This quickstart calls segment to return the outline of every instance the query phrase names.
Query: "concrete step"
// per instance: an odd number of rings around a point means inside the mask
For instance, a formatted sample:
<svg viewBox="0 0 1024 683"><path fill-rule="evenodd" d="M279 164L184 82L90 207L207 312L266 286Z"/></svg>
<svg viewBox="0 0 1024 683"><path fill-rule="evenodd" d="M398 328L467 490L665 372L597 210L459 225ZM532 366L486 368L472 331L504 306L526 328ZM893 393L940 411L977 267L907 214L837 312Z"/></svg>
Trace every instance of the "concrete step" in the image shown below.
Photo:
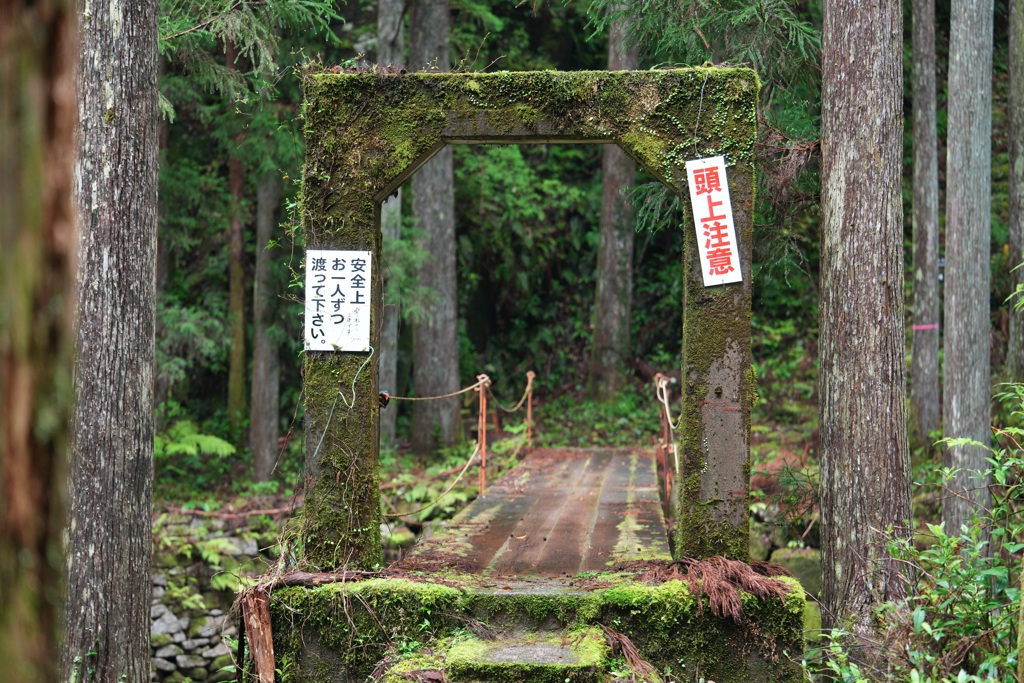
<svg viewBox="0 0 1024 683"><path fill-rule="evenodd" d="M606 639L599 629L586 628L571 631L548 633L524 633L500 636L492 641L473 638L455 641L446 655L446 667L450 680L457 683L478 683L498 681L513 683L598 683L604 679L605 663L609 657Z"/></svg>

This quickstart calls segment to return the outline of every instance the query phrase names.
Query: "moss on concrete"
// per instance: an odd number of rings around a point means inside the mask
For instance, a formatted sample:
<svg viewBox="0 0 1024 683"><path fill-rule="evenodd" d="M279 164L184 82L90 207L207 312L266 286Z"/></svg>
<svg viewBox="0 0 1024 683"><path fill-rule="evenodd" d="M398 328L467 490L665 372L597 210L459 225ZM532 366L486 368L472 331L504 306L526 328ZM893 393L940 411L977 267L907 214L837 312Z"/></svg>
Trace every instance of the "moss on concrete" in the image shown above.
<svg viewBox="0 0 1024 683"><path fill-rule="evenodd" d="M404 652L433 653L446 650L451 638L466 638L466 628L482 623L523 640L575 633L603 624L630 637L644 658L661 671L670 668L680 680L710 679L722 683L745 681L785 682L802 680L800 661L805 598L797 582L785 578L792 591L783 599L764 600L740 593L745 617L741 623L713 616L706 601L677 580L655 585L637 582L627 575L609 575L606 586L589 591L557 583L532 588L515 584L505 591L501 581L479 576L448 577L459 588L434 584L429 580L376 579L310 588L283 588L272 593L271 609L275 654L283 683L324 683L363 680L385 655ZM526 669L513 667L503 680L542 680L523 677ZM454 648L469 657L468 645ZM476 665L462 667L465 674Z"/></svg>
<svg viewBox="0 0 1024 683"><path fill-rule="evenodd" d="M746 531L737 528L736 509L745 506L739 496L724 495L713 479L690 479L694 473L707 471L699 404L707 390L706 372L736 343L742 346L738 363L749 365L749 279L758 78L748 69L697 68L631 72L389 74L375 70L357 74L317 73L306 78L304 112L307 147L302 204L304 239L308 248L371 250L375 254L370 343L376 348L381 307L379 203L439 149L450 142L615 142L674 191L686 197L684 164L687 159L718 154L726 156L743 266L748 275L743 285L705 289L691 265L697 254L691 225L683 224L687 257L684 372L690 393L684 419L686 465L678 480L685 482L676 553L701 557L718 553L745 560ZM308 353L305 365L309 484L303 537L306 563L329 570L345 566L371 567L380 562L379 512L375 503L378 451L376 360L355 382L356 405L331 421L327 417L340 389L350 387L365 358L364 354ZM744 419L749 427L749 389L743 389ZM314 458L313 452L322 435L324 442Z"/></svg>
<svg viewBox="0 0 1024 683"><path fill-rule="evenodd" d="M445 669L453 680L477 680L492 683L559 683L597 680L598 673L606 666L608 651L605 637L599 629L583 628L558 633L529 633L493 640L469 639L456 641L445 655Z"/></svg>

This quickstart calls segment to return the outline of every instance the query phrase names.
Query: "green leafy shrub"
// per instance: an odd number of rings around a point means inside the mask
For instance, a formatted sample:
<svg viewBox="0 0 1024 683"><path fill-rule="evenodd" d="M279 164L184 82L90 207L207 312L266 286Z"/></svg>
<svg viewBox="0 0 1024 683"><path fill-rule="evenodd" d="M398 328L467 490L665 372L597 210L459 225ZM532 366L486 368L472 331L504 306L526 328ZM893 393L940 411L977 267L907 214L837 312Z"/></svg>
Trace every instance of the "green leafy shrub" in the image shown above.
<svg viewBox="0 0 1024 683"><path fill-rule="evenodd" d="M855 678L849 651L854 642L841 634L833 636L810 671L820 680L856 681L883 678L928 683L991 681L1013 682L1018 664L1018 631L1021 605L1020 574L1024 537L1024 452L1020 445L1024 436L1024 385L1009 385L998 397L1009 409L1008 426L995 430L997 446L990 449L988 480L992 482L993 506L959 530L948 530L941 524L925 524L932 543L920 549L905 541L892 544L892 554L908 566L911 582L906 599L885 604L879 607L876 651L882 654L875 673ZM948 481L953 472L943 469L943 480ZM982 444L950 439L954 443ZM868 669L856 669L857 677Z"/></svg>
<svg viewBox="0 0 1024 683"><path fill-rule="evenodd" d="M157 489L173 488L177 484L186 484L186 492L197 489L206 490L232 481L233 459L229 458L237 453L235 446L217 436L201 433L195 423L188 419L178 419L156 434L154 444L155 485Z"/></svg>

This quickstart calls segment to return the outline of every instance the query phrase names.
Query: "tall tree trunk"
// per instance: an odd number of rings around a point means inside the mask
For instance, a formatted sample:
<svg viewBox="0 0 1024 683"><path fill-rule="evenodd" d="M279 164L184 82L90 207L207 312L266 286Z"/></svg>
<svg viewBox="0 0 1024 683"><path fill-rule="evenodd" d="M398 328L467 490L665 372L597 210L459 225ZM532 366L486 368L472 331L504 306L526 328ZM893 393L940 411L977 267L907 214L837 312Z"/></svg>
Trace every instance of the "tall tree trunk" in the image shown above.
<svg viewBox="0 0 1024 683"><path fill-rule="evenodd" d="M913 305L912 328L911 406L913 442L918 446L927 445L929 433L939 428L939 358L938 239L938 185L937 164L935 18L934 0L913 0L913 129L914 133L913 202Z"/></svg>
<svg viewBox="0 0 1024 683"><path fill-rule="evenodd" d="M966 437L987 445L990 441L990 297L991 99L993 0L954 0L951 6L948 97L946 245L943 416L944 436L954 438ZM991 499L985 479L987 449L976 446L947 447L943 464L955 470L942 510L947 532L956 534L973 514L987 508Z"/></svg>
<svg viewBox="0 0 1024 683"><path fill-rule="evenodd" d="M74 151L75 96L74 75L77 46L73 3L66 0L35 2L11 0L0 3L0 212L0 377L0 669L3 679L12 683L57 681L59 602L62 594L65 466L67 454L67 428L72 410L72 293L77 239L71 192Z"/></svg>
<svg viewBox="0 0 1024 683"><path fill-rule="evenodd" d="M158 165L157 52L157 2L113 0L101 10L81 14L81 59L78 74L78 152L74 187L81 233L77 299L77 343L68 542L67 610L61 665L61 680L146 682L150 669L150 580L153 444L153 384Z"/></svg>
<svg viewBox="0 0 1024 683"><path fill-rule="evenodd" d="M159 348L166 335L166 327L160 319L159 310L159 305L163 300L168 284L171 267L171 251L166 228L161 224L160 219L167 216L167 210L162 200L158 203L158 224L156 266L156 299L158 307L156 322L156 348ZM161 371L158 363L154 371L154 405L158 407L167 400L170 389L169 378ZM168 136L167 124L161 116L158 129L159 151L160 155L167 148ZM155 430L160 433L165 427L158 413L155 423ZM158 80L164 72L164 63L161 59Z"/></svg>
<svg viewBox="0 0 1024 683"><path fill-rule="evenodd" d="M241 426L246 410L246 376L244 259L244 226L242 214L244 198L244 179L242 163L234 152L229 152L229 190L232 200L229 228L229 317L231 332L231 346L229 354L228 415L234 438L241 440L242 434ZM233 44L229 40L226 45L227 67L236 69L236 52Z"/></svg>
<svg viewBox="0 0 1024 683"><path fill-rule="evenodd" d="M257 191L256 227L256 261L253 294L253 328L254 336L252 389L249 434L249 441L254 457L254 477L256 481L269 481L276 461L279 423L279 368L278 349L269 332L275 307L276 297L272 281L271 254L267 247L273 236L280 195L279 178L271 172L260 181Z"/></svg>
<svg viewBox="0 0 1024 683"><path fill-rule="evenodd" d="M591 351L588 393L595 399L609 401L615 398L625 383L630 347L630 337L634 219L633 207L625 196L625 190L635 183L636 163L615 144L604 146L602 166L602 197L597 268L597 283L594 320L594 335ZM627 45L625 24L618 19L612 24L609 35L608 69L612 71L637 69L639 47Z"/></svg>
<svg viewBox="0 0 1024 683"><path fill-rule="evenodd" d="M870 628L875 603L905 594L899 564L889 556L885 531L890 525L898 536L910 537L910 472L905 403L905 386L901 179L902 137L902 4L897 0L868 5L851 0L827 0L824 11L823 52L822 162L823 166L820 334L822 572L826 622L831 625L848 624L861 634Z"/></svg>
<svg viewBox="0 0 1024 683"><path fill-rule="evenodd" d="M399 293L394 282L388 277L387 264L390 260L389 255L400 236L401 218L401 188L389 198L381 206L382 249L385 262L383 274L385 281L385 303L383 311L383 323L380 336L379 369L379 386L386 391L396 392L399 325L400 320ZM404 0L379 0L378 11L378 64L385 66L403 67L405 63L404 54ZM382 446L393 446L395 442L397 407L380 411L380 430Z"/></svg>
<svg viewBox="0 0 1024 683"><path fill-rule="evenodd" d="M1011 267L1020 266L1024 261L1024 0L1010 0L1009 59L1010 89L1008 106L1009 126L1010 207L1009 242ZM1024 382L1024 311L1015 306L1021 301L1017 298L1011 307L1006 366L1006 376L1009 381ZM1011 275L1014 288L1024 286L1024 267L1018 267Z"/></svg>
<svg viewBox="0 0 1024 683"><path fill-rule="evenodd" d="M417 323L414 332L414 382L416 395L423 397L442 395L457 390L459 381L455 236L452 155L451 148L446 146L420 169L412 178L413 208L422 236L422 248L431 256L423 263L419 281L434 291L434 299L426 321ZM415 69L450 70L448 0L415 0L410 7L410 64ZM422 455L430 454L436 446L453 444L460 435L458 398L415 402L413 416L413 450Z"/></svg>

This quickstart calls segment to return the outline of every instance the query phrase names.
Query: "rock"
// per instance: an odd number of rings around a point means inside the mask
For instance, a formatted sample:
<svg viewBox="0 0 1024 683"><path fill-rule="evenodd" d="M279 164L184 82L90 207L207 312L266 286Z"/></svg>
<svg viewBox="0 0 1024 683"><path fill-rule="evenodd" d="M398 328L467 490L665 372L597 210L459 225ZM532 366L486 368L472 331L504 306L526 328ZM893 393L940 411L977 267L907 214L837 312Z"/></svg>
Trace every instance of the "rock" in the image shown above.
<svg viewBox="0 0 1024 683"><path fill-rule="evenodd" d="M813 600L807 600L803 614L804 630L804 639L809 643L817 643L821 641L822 637L822 627L820 609L819 604Z"/></svg>
<svg viewBox="0 0 1024 683"><path fill-rule="evenodd" d="M154 653L154 657L160 658L169 659L177 656L183 654L183 649L179 646L172 643L161 648Z"/></svg>
<svg viewBox="0 0 1024 683"><path fill-rule="evenodd" d="M184 683L188 680L186 676L179 671L175 671L170 673L167 677L163 679L163 683Z"/></svg>
<svg viewBox="0 0 1024 683"><path fill-rule="evenodd" d="M191 670L188 675L191 680L196 681L205 681L208 676L208 670L204 667L198 667Z"/></svg>
<svg viewBox="0 0 1024 683"><path fill-rule="evenodd" d="M236 625L231 625L223 630L221 634L223 636L236 636L238 632Z"/></svg>
<svg viewBox="0 0 1024 683"><path fill-rule="evenodd" d="M207 680L208 683L223 683L237 679L237 674L232 664L229 668L224 668L220 670L215 670L212 672Z"/></svg>
<svg viewBox="0 0 1024 683"><path fill-rule="evenodd" d="M750 524L749 538L750 548L750 558L757 560L766 560L771 552L770 535L765 528L765 525L752 520Z"/></svg>
<svg viewBox="0 0 1024 683"><path fill-rule="evenodd" d="M207 659L215 659L225 655L229 655L230 651L226 644L222 642L207 649L202 652L200 655Z"/></svg>
<svg viewBox="0 0 1024 683"><path fill-rule="evenodd" d="M222 610L218 609L213 609L209 611L209 616L212 617L216 617L223 616L224 612Z"/></svg>
<svg viewBox="0 0 1024 683"><path fill-rule="evenodd" d="M158 649L172 643L171 635L164 633L151 636L151 647L154 649Z"/></svg>
<svg viewBox="0 0 1024 683"><path fill-rule="evenodd" d="M210 639L206 638L199 638L195 639L189 639L181 643L181 646L187 650L191 651L204 648L210 644Z"/></svg>
<svg viewBox="0 0 1024 683"><path fill-rule="evenodd" d="M165 592L165 588L161 586L154 586L152 590L152 600L160 600L164 596Z"/></svg>
<svg viewBox="0 0 1024 683"><path fill-rule="evenodd" d="M151 636L163 634L181 634L182 628L180 621L173 613L168 610L151 624Z"/></svg>
<svg viewBox="0 0 1024 683"><path fill-rule="evenodd" d="M207 661L197 655L189 654L177 655L175 661L179 669L192 669L204 667Z"/></svg>
<svg viewBox="0 0 1024 683"><path fill-rule="evenodd" d="M790 571L799 581L807 594L817 597L820 593L821 585L820 551L808 548L801 549L795 548L781 548L774 551L771 556L770 561L781 565Z"/></svg>
<svg viewBox="0 0 1024 683"><path fill-rule="evenodd" d="M152 575L152 584L155 586L166 587L168 582L166 574L161 573Z"/></svg>
<svg viewBox="0 0 1024 683"><path fill-rule="evenodd" d="M187 630L191 621L189 615L182 615L178 620L180 630L185 631Z"/></svg>
<svg viewBox="0 0 1024 683"><path fill-rule="evenodd" d="M183 642L186 638L184 633L180 631L176 631L178 632L173 633L171 637L172 637L172 642L179 643Z"/></svg>
<svg viewBox="0 0 1024 683"><path fill-rule="evenodd" d="M167 606L159 603L151 606L151 619L157 619L162 616L168 612Z"/></svg>
<svg viewBox="0 0 1024 683"><path fill-rule="evenodd" d="M153 664L157 671L166 672L175 671L176 667L173 663L165 659L160 658L156 658L152 660Z"/></svg>
<svg viewBox="0 0 1024 683"><path fill-rule="evenodd" d="M194 635L203 638L210 638L220 634L226 622L224 618L206 617L204 620L196 622L193 626Z"/></svg>
<svg viewBox="0 0 1024 683"><path fill-rule="evenodd" d="M178 560L177 556L173 552L167 551L159 552L154 554L152 562L152 566L168 569L168 573L174 573L172 569ZM166 585L167 580L166 576L162 575L164 583L160 585Z"/></svg>
<svg viewBox="0 0 1024 683"><path fill-rule="evenodd" d="M226 539L233 548L230 554L236 556L245 555L254 556L259 554L259 549L257 541L252 538L230 537Z"/></svg>
<svg viewBox="0 0 1024 683"><path fill-rule="evenodd" d="M217 657L210 663L210 670L216 674L227 667L231 667L234 671L234 661L231 653Z"/></svg>

